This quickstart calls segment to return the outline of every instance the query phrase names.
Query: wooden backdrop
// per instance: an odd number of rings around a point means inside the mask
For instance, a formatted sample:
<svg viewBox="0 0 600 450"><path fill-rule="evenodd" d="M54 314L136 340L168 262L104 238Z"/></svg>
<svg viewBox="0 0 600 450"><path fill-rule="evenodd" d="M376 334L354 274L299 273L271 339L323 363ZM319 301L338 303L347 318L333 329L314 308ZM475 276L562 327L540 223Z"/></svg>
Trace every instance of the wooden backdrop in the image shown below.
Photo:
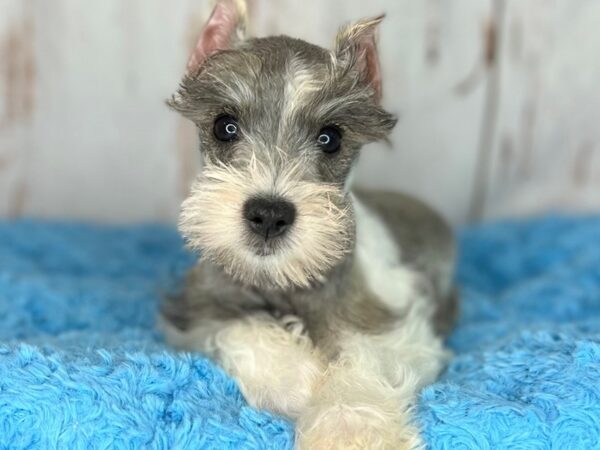
<svg viewBox="0 0 600 450"><path fill-rule="evenodd" d="M550 210L600 210L600 0L257 0L250 3L255 34L285 33L329 46L338 25L350 19L387 12L380 36L386 106L402 117L393 135L393 148L374 146L364 150L358 182L408 191L426 198L456 223L500 216L529 214ZM147 220L173 221L198 165L197 148L193 127L165 108L163 101L175 88L192 45L211 7L203 0L105 0L93 2L72 0L0 0L0 217L37 216L120 222Z"/></svg>

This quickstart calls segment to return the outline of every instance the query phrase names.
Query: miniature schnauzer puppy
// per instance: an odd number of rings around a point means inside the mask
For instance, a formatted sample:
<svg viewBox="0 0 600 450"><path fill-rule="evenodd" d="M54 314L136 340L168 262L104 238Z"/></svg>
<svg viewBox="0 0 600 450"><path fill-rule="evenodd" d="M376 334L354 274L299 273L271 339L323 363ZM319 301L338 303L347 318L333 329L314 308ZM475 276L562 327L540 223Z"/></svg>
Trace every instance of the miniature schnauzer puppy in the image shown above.
<svg viewBox="0 0 600 450"><path fill-rule="evenodd" d="M409 449L423 445L411 414L420 388L436 379L449 355L441 341L453 322L456 304L452 279L455 251L452 233L442 218L414 199L396 193L351 191L349 179L362 145L388 137L397 120L381 106L381 75L374 36L383 16L358 21L339 30L333 51L287 37L246 38L247 9L243 0L219 0L191 56L181 85L168 104L197 125L203 160L202 169L181 209L180 230L191 248L201 252L200 262L188 273L185 289L163 305L162 320L167 340L176 347L203 352L216 360L238 383L248 403L295 420L297 449Z"/></svg>

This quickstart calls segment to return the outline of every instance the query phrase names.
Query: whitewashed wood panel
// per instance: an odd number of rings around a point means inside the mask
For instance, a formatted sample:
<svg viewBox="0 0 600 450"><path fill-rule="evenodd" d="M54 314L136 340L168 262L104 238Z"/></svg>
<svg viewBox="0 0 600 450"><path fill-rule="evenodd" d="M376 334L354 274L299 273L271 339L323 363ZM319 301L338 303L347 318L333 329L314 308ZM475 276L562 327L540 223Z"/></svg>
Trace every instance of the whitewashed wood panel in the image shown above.
<svg viewBox="0 0 600 450"><path fill-rule="evenodd" d="M331 0L251 0L253 28L257 36L285 33L323 45L331 44L337 27L347 20L387 12L387 18L382 27L380 48L384 73L385 105L401 117L392 139L392 149L378 144L365 149L357 178L361 184L409 191L429 200L455 223L475 219L536 212L551 209L600 209L600 127L596 126L600 103L596 85L600 75L600 3L596 0ZM197 168L197 146L193 127L169 111L162 102L176 87L190 49L211 7L205 0L104 0L98 3L69 0L0 0L0 217L27 215L121 222L144 220L175 220L180 203Z"/></svg>
<svg viewBox="0 0 600 450"><path fill-rule="evenodd" d="M505 10L504 25L499 57L500 82L499 86L498 117L491 155L488 186L483 215L495 217L551 210L598 211L600 207L600 99L598 84L600 77L600 2L593 0L561 1L555 0L508 1Z"/></svg>
<svg viewBox="0 0 600 450"><path fill-rule="evenodd" d="M3 39L15 39L34 54L28 56L34 74L27 88L20 87L23 82L6 81L5 104L20 103L27 94L32 104L23 114L4 114L6 122L2 129L2 155L9 160L0 176L8 194L2 201L3 214L8 215L38 215L48 217L72 217L93 220L125 221L140 220L171 220L176 216L190 169L195 163L194 154L190 154L193 130L165 108L164 101L178 83L188 50L190 26L198 27L197 19L202 9L196 2L179 1L169 5L163 2L127 1L80 2L72 0L35 1L20 0L3 3L3 9L14 16L2 30ZM23 57L13 57L17 62L9 61L19 77L25 73Z"/></svg>

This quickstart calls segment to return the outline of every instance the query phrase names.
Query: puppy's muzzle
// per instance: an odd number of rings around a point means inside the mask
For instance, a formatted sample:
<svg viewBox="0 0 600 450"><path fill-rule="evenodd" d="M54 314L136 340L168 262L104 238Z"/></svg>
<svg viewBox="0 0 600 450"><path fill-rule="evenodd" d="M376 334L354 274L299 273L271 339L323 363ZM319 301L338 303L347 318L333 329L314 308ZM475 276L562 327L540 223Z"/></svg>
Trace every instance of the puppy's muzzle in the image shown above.
<svg viewBox="0 0 600 450"><path fill-rule="evenodd" d="M280 198L270 198L258 197L247 200L243 207L243 216L250 230L265 241L283 235L294 223L296 216L296 210L293 204Z"/></svg>

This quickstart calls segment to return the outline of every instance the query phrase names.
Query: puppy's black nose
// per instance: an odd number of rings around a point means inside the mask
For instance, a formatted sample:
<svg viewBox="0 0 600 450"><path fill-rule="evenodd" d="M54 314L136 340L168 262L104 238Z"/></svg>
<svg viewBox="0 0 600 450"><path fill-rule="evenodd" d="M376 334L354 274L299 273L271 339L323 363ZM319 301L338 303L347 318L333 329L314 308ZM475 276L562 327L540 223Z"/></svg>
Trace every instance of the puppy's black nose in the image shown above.
<svg viewBox="0 0 600 450"><path fill-rule="evenodd" d="M286 232L294 222L296 214L295 208L293 204L282 199L258 197L249 199L244 205L243 210L243 215L247 223L252 231L266 240L281 235Z"/></svg>

